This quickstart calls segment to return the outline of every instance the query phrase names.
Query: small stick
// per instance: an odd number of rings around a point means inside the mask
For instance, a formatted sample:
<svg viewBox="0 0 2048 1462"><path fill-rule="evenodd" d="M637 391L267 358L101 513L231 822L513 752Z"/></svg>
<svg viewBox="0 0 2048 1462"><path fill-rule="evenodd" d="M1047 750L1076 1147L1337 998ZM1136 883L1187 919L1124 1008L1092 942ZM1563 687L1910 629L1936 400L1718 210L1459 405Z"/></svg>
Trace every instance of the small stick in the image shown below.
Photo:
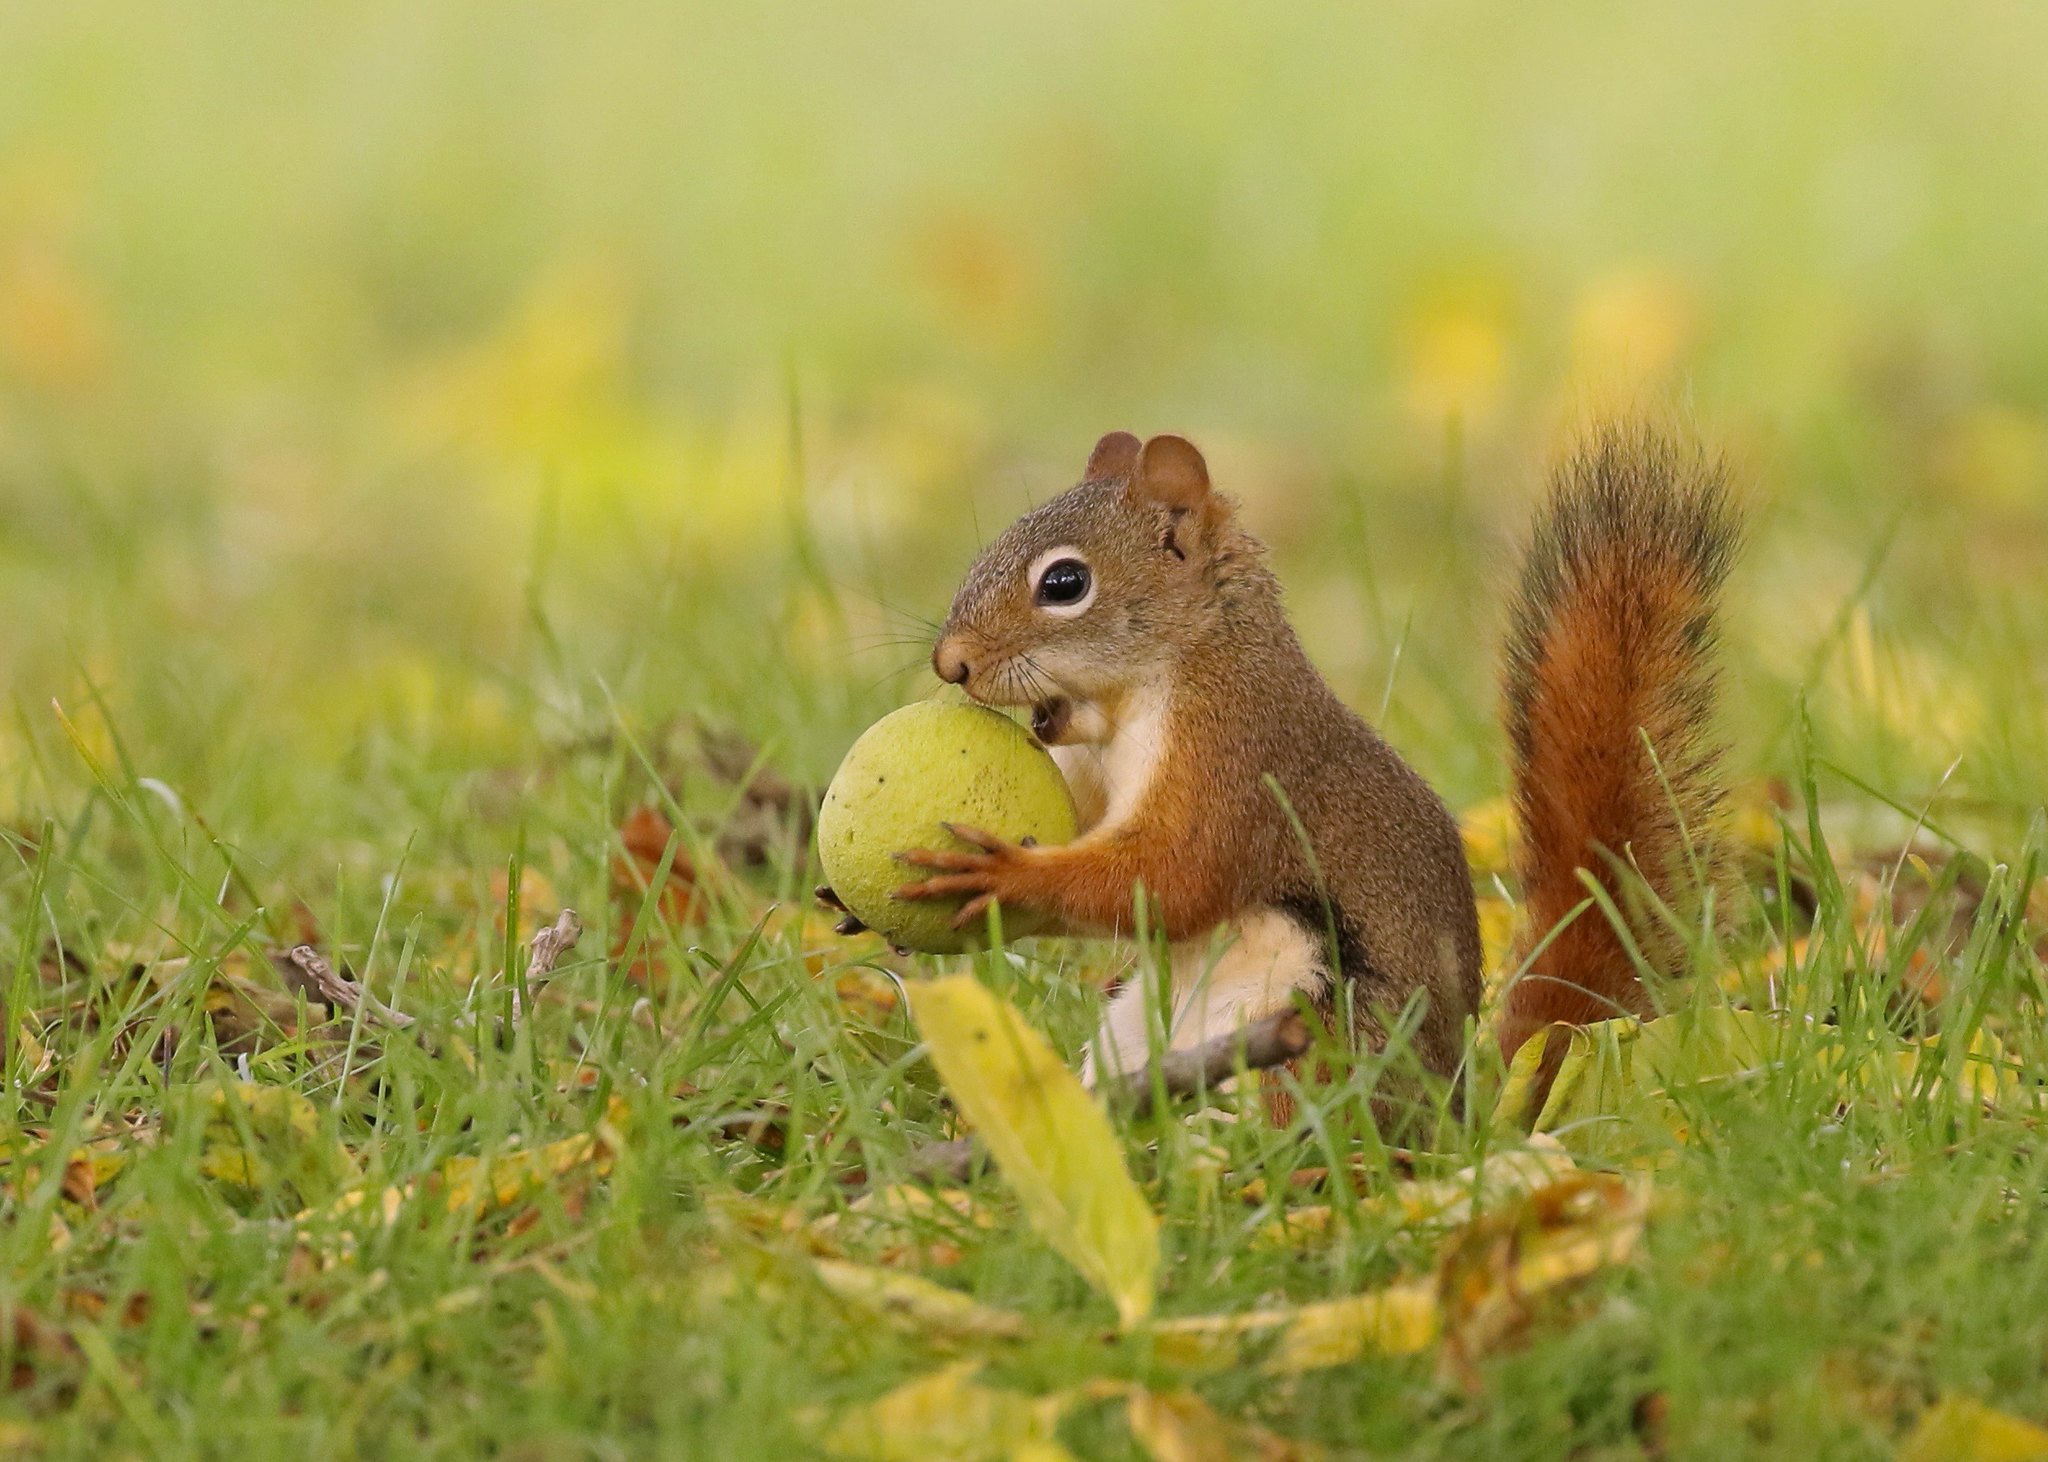
<svg viewBox="0 0 2048 1462"><path fill-rule="evenodd" d="M343 1012L353 1013L359 1008L370 1022L395 1030L408 1028L415 1024L415 1018L384 1005L360 984L342 975L311 945L299 945L289 951L278 969L288 985Z"/></svg>
<svg viewBox="0 0 2048 1462"><path fill-rule="evenodd" d="M1128 1100L1133 1118L1144 1118L1153 1111L1156 1092L1175 1099L1197 1095L1230 1079L1240 1069L1259 1070L1285 1064L1306 1052L1313 1041L1309 1027L1298 1011L1289 1009L1189 1049L1164 1052L1155 1063L1110 1087L1110 1094Z"/></svg>
<svg viewBox="0 0 2048 1462"><path fill-rule="evenodd" d="M341 975L312 945L301 945L291 949L277 966L287 985L325 1003L344 1014L360 1009L368 1022L397 1031L415 1026L416 1018L386 1006L358 982ZM554 924L538 931L531 941L525 988L530 1001L553 976L558 964L578 944L584 928L574 908L563 908ZM516 986L512 996L514 1021L525 1014ZM494 1022L500 1044L509 1038L510 1030L505 1021Z"/></svg>
<svg viewBox="0 0 2048 1462"><path fill-rule="evenodd" d="M527 994L530 999L551 979L560 960L575 948L584 930L579 916L573 908L563 908L553 925L538 931L530 942L531 953L525 979ZM524 1015L516 985L513 992L512 1014L515 1020Z"/></svg>

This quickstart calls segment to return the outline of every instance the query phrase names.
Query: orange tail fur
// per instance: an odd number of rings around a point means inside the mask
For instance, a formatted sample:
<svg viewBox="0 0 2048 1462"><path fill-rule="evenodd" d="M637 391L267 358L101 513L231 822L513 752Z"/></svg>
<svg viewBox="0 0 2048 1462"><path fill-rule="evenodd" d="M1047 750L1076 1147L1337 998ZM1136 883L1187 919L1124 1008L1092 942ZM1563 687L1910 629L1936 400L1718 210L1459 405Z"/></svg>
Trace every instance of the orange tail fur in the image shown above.
<svg viewBox="0 0 2048 1462"><path fill-rule="evenodd" d="M1659 974L1676 974L1685 957L1685 940L1655 905L1683 912L1698 908L1701 867L1714 876L1713 825L1722 800L1713 735L1715 608L1740 536L1721 465L1691 443L1654 428L1634 425L1601 429L1560 465L1525 558L1505 653L1504 690L1521 844L1518 865L1526 922L1510 968L1524 970L1504 1000L1497 1037L1506 1057L1551 1022L1581 1023L1648 1011L1649 1001L1628 943ZM1597 904L1574 914L1589 896L1580 871L1592 874L1623 916L1628 939Z"/></svg>

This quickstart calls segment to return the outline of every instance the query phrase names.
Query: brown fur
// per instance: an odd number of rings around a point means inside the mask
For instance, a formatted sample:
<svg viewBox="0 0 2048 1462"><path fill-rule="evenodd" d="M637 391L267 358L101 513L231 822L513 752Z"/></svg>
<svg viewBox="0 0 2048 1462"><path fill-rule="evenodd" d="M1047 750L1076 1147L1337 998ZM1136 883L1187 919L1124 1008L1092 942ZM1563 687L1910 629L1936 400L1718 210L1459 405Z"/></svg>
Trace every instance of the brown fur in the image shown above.
<svg viewBox="0 0 2048 1462"><path fill-rule="evenodd" d="M1415 1050L1429 1070L1448 1076L1463 1057L1463 1026L1478 1004L1480 949L1472 887L1456 825L1434 792L1369 725L1342 704L1307 659L1284 614L1278 585L1228 499L1212 491L1200 455L1184 441L1113 434L1098 445L1086 480L1020 519L983 552L960 590L934 653L935 669L995 704L1089 703L1119 715L1147 685L1168 687L1160 764L1129 816L1062 847L1021 847L963 829L976 851L916 850L905 858L929 873L902 897L965 897L962 924L981 918L992 901L1046 915L1067 932L1131 934L1141 892L1152 928L1179 942L1260 909L1280 909L1333 945L1320 1006L1335 1009L1340 980L1353 984L1361 1041L1379 1043L1380 1019L1421 991L1428 999ZM1507 996L1498 1037L1507 1054L1551 1021L1584 1022L1649 1006L1626 943L1597 909L1563 923L1585 898L1580 869L1600 880L1650 969L1675 974L1685 943L1655 910L1693 907L1688 838L1704 844L1718 800L1708 725L1714 602L1736 539L1718 468L1673 439L1639 426L1601 431L1563 465L1525 562L1506 657L1507 716L1523 842L1520 869L1529 928L1517 964L1547 935L1556 935ZM1062 545L1093 567L1097 597L1085 612L1065 619L1036 611L1026 569ZM1047 722L1058 741L1070 723L1059 713Z"/></svg>
<svg viewBox="0 0 2048 1462"><path fill-rule="evenodd" d="M1505 658L1505 702L1521 841L1518 869L1526 921L1510 968L1521 969L1546 936L1549 942L1507 993L1497 1032L1505 1056L1552 1022L1581 1023L1650 1011L1650 998L1623 935L1597 905L1573 914L1589 896L1581 874L1590 874L1612 899L1644 964L1661 976L1679 974L1686 955L1685 939L1672 922L1697 911L1702 883L1718 876L1713 829L1721 798L1709 723L1715 688L1714 609L1739 536L1720 467L1693 446L1643 426L1600 430L1562 464L1526 557Z"/></svg>
<svg viewBox="0 0 2048 1462"><path fill-rule="evenodd" d="M1132 933L1135 893L1142 889L1153 928L1176 940L1199 937L1223 921L1262 908L1283 908L1337 950L1324 1004L1333 1004L1337 978L1354 983L1363 1040L1380 1038L1372 1012L1396 1013L1418 989L1429 996L1416 1050L1428 1068L1448 1075L1463 1056L1463 1022L1476 1011L1481 960L1474 899L1456 824L1435 793L1319 676L1290 627L1261 545L1241 526L1228 499L1210 490L1199 454L1177 438L1153 438L1132 462L1127 443L1107 438L1095 458L1129 465L1122 479L1088 480L1022 518L984 552L957 596L934 660L959 672L968 691L992 702L1027 703L1056 692L1114 705L1148 682L1170 686L1162 763L1129 819L1060 847L1024 848L978 837L979 853L919 851L910 860L938 874L903 892L909 897L968 896L963 919L977 919L990 899L1050 916L1070 932ZM1102 597L1085 616L1055 623L1033 613L1023 571L1040 553L1070 543L1094 566Z"/></svg>

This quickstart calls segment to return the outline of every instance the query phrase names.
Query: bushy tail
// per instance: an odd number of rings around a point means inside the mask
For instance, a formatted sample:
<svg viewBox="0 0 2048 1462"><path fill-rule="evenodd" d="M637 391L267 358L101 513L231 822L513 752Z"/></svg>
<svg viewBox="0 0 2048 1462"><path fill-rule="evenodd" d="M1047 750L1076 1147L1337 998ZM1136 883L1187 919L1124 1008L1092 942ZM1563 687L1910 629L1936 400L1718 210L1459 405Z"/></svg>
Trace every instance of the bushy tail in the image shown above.
<svg viewBox="0 0 2048 1462"><path fill-rule="evenodd" d="M1721 465L1688 440L1639 423L1595 431L1559 468L1526 555L1505 653L1505 710L1521 839L1518 867L1526 925L1511 970L1529 966L1505 997L1497 1037L1506 1056L1552 1021L1581 1023L1647 1011L1648 1000L1627 944L1599 905L1570 916L1589 897L1580 869L1606 889L1648 967L1675 974L1684 959L1685 940L1657 903L1682 915L1697 908L1702 870L1714 876L1719 748L1713 737L1715 609L1740 536Z"/></svg>

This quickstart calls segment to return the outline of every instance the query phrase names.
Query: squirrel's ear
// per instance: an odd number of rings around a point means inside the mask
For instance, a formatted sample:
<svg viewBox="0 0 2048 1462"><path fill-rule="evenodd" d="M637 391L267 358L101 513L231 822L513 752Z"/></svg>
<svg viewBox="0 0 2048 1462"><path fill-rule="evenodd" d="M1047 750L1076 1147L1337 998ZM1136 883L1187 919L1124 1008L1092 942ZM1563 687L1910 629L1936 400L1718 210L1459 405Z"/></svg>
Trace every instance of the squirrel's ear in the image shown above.
<svg viewBox="0 0 2048 1462"><path fill-rule="evenodd" d="M1177 511L1192 511L1201 507L1209 496L1210 483L1206 465L1199 451L1187 440L1172 434L1149 438L1139 450L1131 484L1135 493L1159 505Z"/></svg>
<svg viewBox="0 0 2048 1462"><path fill-rule="evenodd" d="M1102 436L1089 456L1083 478L1088 481L1120 479L1128 476L1139 457L1141 446L1139 439L1129 432L1118 431Z"/></svg>

